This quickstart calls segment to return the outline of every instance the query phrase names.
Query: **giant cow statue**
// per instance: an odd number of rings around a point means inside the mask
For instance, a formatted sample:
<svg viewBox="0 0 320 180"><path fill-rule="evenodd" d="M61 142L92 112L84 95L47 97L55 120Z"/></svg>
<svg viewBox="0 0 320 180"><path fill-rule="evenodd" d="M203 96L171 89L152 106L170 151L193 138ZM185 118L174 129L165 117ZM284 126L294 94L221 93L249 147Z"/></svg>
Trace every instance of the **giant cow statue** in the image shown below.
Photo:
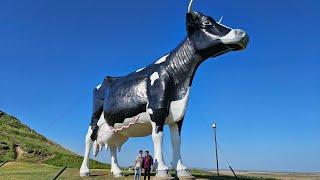
<svg viewBox="0 0 320 180"><path fill-rule="evenodd" d="M157 165L156 170L156 176L161 177L168 177L168 168L163 159L163 129L164 125L168 125L170 129L172 145L172 168L176 170L178 178L191 175L187 168L183 163L180 153L181 136L180 135L189 97L194 75L199 65L208 58L217 56L227 52L245 49L249 40L248 36L243 30L237 29L232 29L216 21L211 17L192 10L192 0L191 0L186 15L186 27L187 35L184 39L176 48L153 63L143 68L124 76L118 77L105 77L101 85L97 86L94 90L93 110L91 123L86 136L85 141L86 146L84 158L80 171L80 176L89 176L89 156L92 145L96 155L105 144L106 149L110 148L111 156L111 171L114 177L122 176L122 172L118 165L117 158L117 149L120 151L122 145L127 141L129 137L140 137L147 136L151 134L154 146L154 159Z"/></svg>

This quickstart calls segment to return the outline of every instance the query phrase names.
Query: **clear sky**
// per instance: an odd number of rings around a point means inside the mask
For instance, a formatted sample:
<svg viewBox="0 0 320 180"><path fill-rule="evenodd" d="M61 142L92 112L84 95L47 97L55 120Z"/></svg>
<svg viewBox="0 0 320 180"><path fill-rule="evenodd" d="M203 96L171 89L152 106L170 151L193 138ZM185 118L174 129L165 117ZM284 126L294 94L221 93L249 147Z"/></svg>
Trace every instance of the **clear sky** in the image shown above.
<svg viewBox="0 0 320 180"><path fill-rule="evenodd" d="M192 167L215 168L211 123L215 121L218 125L218 139L224 156L235 169L254 169L284 171L320 171L320 58L319 54L320 30L320 1L310 0L274 1L238 0L219 1L215 0L195 0L194 9L212 16L217 20L224 15L223 23L231 27L244 29L250 35L250 43L245 51L229 53L207 61L200 66L195 77L182 134L182 153L185 163ZM17 117L32 128L68 148L80 154L84 152L84 138L90 121L92 101L92 90L106 75L119 76L134 71L154 61L174 48L182 41L186 34L185 27L186 0L173 1L169 0L154 1L146 0L119 0L115 1L99 0L71 0L67 1L57 0L2 0L0 4L0 109ZM138 149L153 149L150 137L131 139L124 145L119 157L120 165L131 165ZM168 129L165 129L165 160L169 162L171 154ZM109 162L109 153L101 153L98 159Z"/></svg>

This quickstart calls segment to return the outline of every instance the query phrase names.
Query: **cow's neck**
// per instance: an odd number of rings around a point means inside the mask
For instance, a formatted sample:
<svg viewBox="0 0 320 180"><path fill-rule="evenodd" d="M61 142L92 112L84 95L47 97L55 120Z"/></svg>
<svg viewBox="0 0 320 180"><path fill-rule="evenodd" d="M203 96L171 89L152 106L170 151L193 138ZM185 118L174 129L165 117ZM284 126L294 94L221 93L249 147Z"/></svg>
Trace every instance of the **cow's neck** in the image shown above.
<svg viewBox="0 0 320 180"><path fill-rule="evenodd" d="M167 72L172 78L174 82L174 84L181 87L181 89L185 89L190 86L191 86L194 75L198 67L201 63L203 60L203 58L197 54L193 44L187 37L179 46L172 51L168 57L167 61L169 61L167 68Z"/></svg>

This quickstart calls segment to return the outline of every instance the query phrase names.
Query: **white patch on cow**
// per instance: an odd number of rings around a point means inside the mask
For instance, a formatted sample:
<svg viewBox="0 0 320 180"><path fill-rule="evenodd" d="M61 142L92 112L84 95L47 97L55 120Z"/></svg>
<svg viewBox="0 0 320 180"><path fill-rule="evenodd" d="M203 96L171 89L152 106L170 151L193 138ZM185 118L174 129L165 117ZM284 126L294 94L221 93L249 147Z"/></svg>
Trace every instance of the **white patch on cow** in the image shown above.
<svg viewBox="0 0 320 180"><path fill-rule="evenodd" d="M152 86L156 80L159 79L159 74L156 72L155 72L150 76L151 84Z"/></svg>
<svg viewBox="0 0 320 180"><path fill-rule="evenodd" d="M169 54L166 55L162 57L153 64L159 64L165 61L167 57Z"/></svg>
<svg viewBox="0 0 320 180"><path fill-rule="evenodd" d="M147 111L149 114L153 114L153 110L150 108L148 108Z"/></svg>
<svg viewBox="0 0 320 180"><path fill-rule="evenodd" d="M100 84L96 86L96 89L99 89L100 88L102 84Z"/></svg>
<svg viewBox="0 0 320 180"><path fill-rule="evenodd" d="M97 125L100 127L102 124L106 123L104 116L104 113L102 113L100 117L98 123L97 121Z"/></svg>
<svg viewBox="0 0 320 180"><path fill-rule="evenodd" d="M139 72L143 70L144 69L146 68L145 67L141 68L135 71L138 72Z"/></svg>
<svg viewBox="0 0 320 180"><path fill-rule="evenodd" d="M182 99L174 101L171 101L170 104L169 115L166 119L167 123L171 123L180 121L183 117L187 108L188 101L189 97L189 92L191 88L189 87L186 94L185 95Z"/></svg>

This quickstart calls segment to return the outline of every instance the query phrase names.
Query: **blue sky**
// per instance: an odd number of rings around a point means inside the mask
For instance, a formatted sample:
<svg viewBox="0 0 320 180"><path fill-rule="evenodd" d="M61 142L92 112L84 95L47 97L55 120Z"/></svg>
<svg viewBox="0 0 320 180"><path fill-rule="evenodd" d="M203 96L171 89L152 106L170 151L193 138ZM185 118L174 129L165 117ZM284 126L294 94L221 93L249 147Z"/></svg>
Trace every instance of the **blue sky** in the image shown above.
<svg viewBox="0 0 320 180"><path fill-rule="evenodd" d="M224 15L223 23L231 27L244 29L250 35L250 43L245 51L229 53L207 61L200 66L195 77L182 134L182 153L185 163L191 167L214 168L213 133L210 127L214 120L218 125L218 139L224 156L235 169L255 169L281 171L320 171L320 89L319 34L320 2L315 0L274 1L234 0L225 1L195 0L193 8L217 19ZM123 75L136 70L152 62L177 46L185 36L185 14L188 1L150 1L146 0L88 1L84 0L56 1L20 1L0 1L0 109L17 117L32 128L68 148L80 154L84 152L84 138L90 119L92 102L92 89L99 84L105 75ZM153 150L150 137L131 139L124 145L119 157L120 165L130 165L139 148ZM168 130L166 127L164 159L169 162L171 154ZM102 153L98 159L109 162L109 153Z"/></svg>

